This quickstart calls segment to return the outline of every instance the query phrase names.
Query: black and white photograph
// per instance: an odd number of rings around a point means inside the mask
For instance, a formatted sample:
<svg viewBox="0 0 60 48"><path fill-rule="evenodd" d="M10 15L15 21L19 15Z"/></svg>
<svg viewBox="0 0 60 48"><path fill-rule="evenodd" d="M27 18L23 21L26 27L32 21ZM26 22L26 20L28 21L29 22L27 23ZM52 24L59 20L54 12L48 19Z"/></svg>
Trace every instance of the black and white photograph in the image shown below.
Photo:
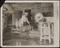
<svg viewBox="0 0 60 48"><path fill-rule="evenodd" d="M16 1L18 2L7 2L2 6L1 11L1 15L2 13L1 17L2 17L1 21L2 25L1 23L2 29L1 27L2 33L2 44L0 45L5 46L23 46L21 47L26 46L59 46L59 11L58 13L59 9L59 3L58 5L59 2L58 1L52 2L54 1L48 2L50 1L46 2L48 1L42 2L44 1L40 2L22 2Z"/></svg>

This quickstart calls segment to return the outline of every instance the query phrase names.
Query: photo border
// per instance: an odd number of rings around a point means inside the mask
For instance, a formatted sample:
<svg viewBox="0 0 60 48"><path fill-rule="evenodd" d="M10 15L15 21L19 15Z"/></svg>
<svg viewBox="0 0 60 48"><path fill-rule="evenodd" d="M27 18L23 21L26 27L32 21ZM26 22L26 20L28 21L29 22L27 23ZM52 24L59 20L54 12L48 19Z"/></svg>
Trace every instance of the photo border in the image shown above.
<svg viewBox="0 0 60 48"><path fill-rule="evenodd" d="M59 45L58 45L53 44L55 45L46 45L34 46L4 46L3 43L3 29L2 31L3 27L3 23L2 25L3 18L2 20L3 13L2 9L3 11L3 5L1 8L1 46L4 47L59 47ZM48 3L53 2L51 3L57 2L58 4L58 19L59 17L59 1L5 1L5 3L34 3L38 2L36 3L41 2L48 2L46 3L50 2ZM58 20L58 34L59 32L59 18ZM58 39L59 39L59 34L58 35ZM59 40L58 41L57 39L58 43L59 44Z"/></svg>

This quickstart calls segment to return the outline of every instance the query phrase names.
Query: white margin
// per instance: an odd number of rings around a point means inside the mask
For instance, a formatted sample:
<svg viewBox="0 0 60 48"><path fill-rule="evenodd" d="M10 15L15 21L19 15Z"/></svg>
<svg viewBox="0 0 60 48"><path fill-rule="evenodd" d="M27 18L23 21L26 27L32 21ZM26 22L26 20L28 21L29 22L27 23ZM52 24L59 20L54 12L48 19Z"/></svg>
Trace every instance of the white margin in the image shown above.
<svg viewBox="0 0 60 48"><path fill-rule="evenodd" d="M3 43L2 31L3 33L2 27L3 29L2 24L2 17L3 15L2 10L3 8L1 6L1 47Z"/></svg>
<svg viewBox="0 0 60 48"><path fill-rule="evenodd" d="M42 2L60 2L58 1L5 1L5 3L31 3Z"/></svg>

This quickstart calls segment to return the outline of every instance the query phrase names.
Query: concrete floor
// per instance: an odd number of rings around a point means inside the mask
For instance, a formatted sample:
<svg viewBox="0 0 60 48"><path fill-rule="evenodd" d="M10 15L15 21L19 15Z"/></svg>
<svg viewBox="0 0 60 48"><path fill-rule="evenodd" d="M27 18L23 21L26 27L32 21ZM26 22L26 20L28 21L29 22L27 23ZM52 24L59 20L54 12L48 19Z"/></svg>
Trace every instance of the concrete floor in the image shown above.
<svg viewBox="0 0 60 48"><path fill-rule="evenodd" d="M7 38L10 38L10 39L4 41L5 42L4 45L12 45L13 46L13 45L39 45L40 44L40 38L37 36L34 35L33 36L29 36L27 33L11 33L11 35L9 34L10 37ZM6 33L7 34L7 33ZM8 36L8 35L7 36ZM35 37L34 36L35 36ZM5 38L6 38L6 37ZM11 38L10 37L11 37Z"/></svg>
<svg viewBox="0 0 60 48"><path fill-rule="evenodd" d="M45 44L47 43L44 44L43 40L44 41L43 39L42 43L43 42L41 45L40 38L40 32L36 31L38 32L33 32L32 30L33 33L30 32L29 35L25 32L23 33L18 32L20 33L13 33L9 34L11 33L6 33L6 36L4 33L5 37L4 35L5 40L4 41L4 45L11 46L21 46L19 45L24 46L30 46L34 45L35 46L44 45L49 45L49 43ZM53 43L53 40L52 41Z"/></svg>

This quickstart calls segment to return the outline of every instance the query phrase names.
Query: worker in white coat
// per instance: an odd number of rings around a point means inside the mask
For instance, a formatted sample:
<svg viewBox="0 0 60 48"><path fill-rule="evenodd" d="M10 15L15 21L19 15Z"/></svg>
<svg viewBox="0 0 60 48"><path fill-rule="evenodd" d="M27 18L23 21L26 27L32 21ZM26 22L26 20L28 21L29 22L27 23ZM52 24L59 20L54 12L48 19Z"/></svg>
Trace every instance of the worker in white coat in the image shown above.
<svg viewBox="0 0 60 48"><path fill-rule="evenodd" d="M29 24L29 22L27 18L28 13L26 12L24 13L23 14L21 19L19 19L19 25L20 29L25 28L24 27L24 24L27 24L25 23ZM23 29L23 30L24 30L25 29Z"/></svg>

